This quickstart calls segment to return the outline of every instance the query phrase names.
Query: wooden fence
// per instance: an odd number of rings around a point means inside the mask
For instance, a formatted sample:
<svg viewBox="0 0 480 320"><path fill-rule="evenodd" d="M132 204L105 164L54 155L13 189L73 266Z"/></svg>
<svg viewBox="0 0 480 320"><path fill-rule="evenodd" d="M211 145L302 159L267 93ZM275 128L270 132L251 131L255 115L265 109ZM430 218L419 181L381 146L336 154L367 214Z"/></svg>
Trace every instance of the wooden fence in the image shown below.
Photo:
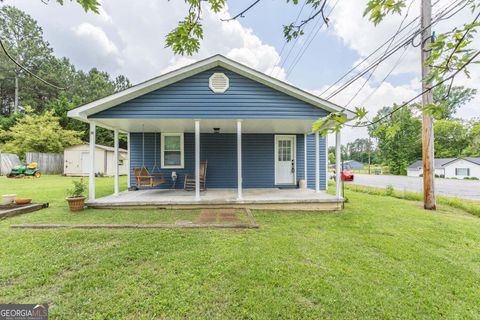
<svg viewBox="0 0 480 320"><path fill-rule="evenodd" d="M16 154L14 154L0 153L0 176L5 175L6 175L11 172L11 170L14 166L22 164L19 158Z"/></svg>
<svg viewBox="0 0 480 320"><path fill-rule="evenodd" d="M64 166L64 154L39 153L27 152L26 155L26 159L27 163L36 162L38 163L38 167L41 173L46 174L63 174Z"/></svg>

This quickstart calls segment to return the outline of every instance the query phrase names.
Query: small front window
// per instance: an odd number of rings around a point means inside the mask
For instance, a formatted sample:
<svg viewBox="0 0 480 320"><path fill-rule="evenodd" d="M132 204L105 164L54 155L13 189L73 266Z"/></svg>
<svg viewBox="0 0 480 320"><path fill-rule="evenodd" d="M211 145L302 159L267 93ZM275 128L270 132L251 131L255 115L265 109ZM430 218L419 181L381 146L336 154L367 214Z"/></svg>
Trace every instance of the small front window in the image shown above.
<svg viewBox="0 0 480 320"><path fill-rule="evenodd" d="M183 133L163 133L162 136L161 146L162 154L162 168L184 168L184 140Z"/></svg>
<svg viewBox="0 0 480 320"><path fill-rule="evenodd" d="M456 176L470 176L470 169L468 168L455 168L455 172Z"/></svg>

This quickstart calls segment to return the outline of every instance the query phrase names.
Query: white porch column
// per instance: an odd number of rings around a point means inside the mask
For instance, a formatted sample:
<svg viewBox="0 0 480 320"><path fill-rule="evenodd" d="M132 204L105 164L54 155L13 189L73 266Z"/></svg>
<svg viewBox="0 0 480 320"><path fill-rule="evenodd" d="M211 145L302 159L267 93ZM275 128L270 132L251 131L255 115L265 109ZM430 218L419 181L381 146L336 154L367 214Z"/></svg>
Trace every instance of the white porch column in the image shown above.
<svg viewBox="0 0 480 320"><path fill-rule="evenodd" d="M242 170L242 122L241 120L237 120L237 197L240 201L243 197L243 188L242 183L243 185Z"/></svg>
<svg viewBox="0 0 480 320"><path fill-rule="evenodd" d="M319 145L319 135L318 131L316 132L315 133L315 191L318 192L319 192L320 188L320 163L319 150L320 152Z"/></svg>
<svg viewBox="0 0 480 320"><path fill-rule="evenodd" d="M115 161L114 172L114 194L117 195L119 194L119 164L118 166L119 160L119 132L117 128L115 131L114 129L114 157Z"/></svg>
<svg viewBox="0 0 480 320"><path fill-rule="evenodd" d="M304 176L305 186L308 190L308 182L307 177L308 173L307 168L308 161L307 154L307 138L308 136L306 132L304 135Z"/></svg>
<svg viewBox="0 0 480 320"><path fill-rule="evenodd" d="M127 135L127 157L128 161L127 174L127 185L129 189L131 186L130 178L131 176L131 170L130 172L131 166L131 156L130 147L131 149L130 142L130 132L128 132Z"/></svg>
<svg viewBox="0 0 480 320"><path fill-rule="evenodd" d="M94 122L90 122L89 139L89 155L90 161L89 184L89 201L91 201L95 200L95 155L96 147L95 143L96 139L96 126Z"/></svg>
<svg viewBox="0 0 480 320"><path fill-rule="evenodd" d="M196 119L195 124L195 198L196 200L200 200L200 121Z"/></svg>
<svg viewBox="0 0 480 320"><path fill-rule="evenodd" d="M341 195L341 183L342 185L341 176L341 136L340 131L336 131L336 155L335 153L336 167L335 171L336 173L336 196L339 198Z"/></svg>

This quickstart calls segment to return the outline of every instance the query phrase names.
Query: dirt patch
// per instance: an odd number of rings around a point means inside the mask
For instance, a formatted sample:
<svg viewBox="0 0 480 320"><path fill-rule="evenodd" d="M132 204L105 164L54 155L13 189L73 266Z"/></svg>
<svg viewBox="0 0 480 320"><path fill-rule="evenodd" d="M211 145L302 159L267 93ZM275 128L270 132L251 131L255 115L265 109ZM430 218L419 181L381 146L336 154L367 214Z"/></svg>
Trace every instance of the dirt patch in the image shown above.
<svg viewBox="0 0 480 320"><path fill-rule="evenodd" d="M237 209L231 208L222 208L218 209L202 209L198 218L197 223L228 223L241 222L237 214Z"/></svg>

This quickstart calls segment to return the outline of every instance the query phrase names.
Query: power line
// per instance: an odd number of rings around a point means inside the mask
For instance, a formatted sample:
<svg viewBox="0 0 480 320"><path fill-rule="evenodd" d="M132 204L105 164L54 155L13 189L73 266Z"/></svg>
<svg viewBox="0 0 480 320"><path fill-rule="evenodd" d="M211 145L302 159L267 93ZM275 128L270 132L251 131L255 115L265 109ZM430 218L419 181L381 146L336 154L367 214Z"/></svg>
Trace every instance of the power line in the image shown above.
<svg viewBox="0 0 480 320"><path fill-rule="evenodd" d="M386 54L390 48L399 32L409 15L411 7L414 1L415 0L411 0L405 15L395 33L394 36L390 42L385 50L384 54ZM378 68L379 64L377 64L370 73L365 80L361 86L356 92L350 99L344 107L348 107L350 104L358 95L369 81Z"/></svg>
<svg viewBox="0 0 480 320"><path fill-rule="evenodd" d="M373 95L381 86L385 81L398 66L403 58L408 48L409 47L405 47L405 48L401 55L392 68L388 73L376 87L360 104L360 105L364 105ZM458 49L460 45L464 40L467 35L469 30L467 30L457 43L457 44L447 60L448 61ZM477 21L480 16L480 11L475 18L473 22L473 23ZM452 86L453 82L453 77L451 83L450 83L448 93L449 92ZM448 67L448 62L446 64Z"/></svg>
<svg viewBox="0 0 480 320"><path fill-rule="evenodd" d="M388 58L403 47L403 46L411 44L414 38L424 30L422 28L421 30L417 30L414 34L410 36L405 40L398 44L386 54L383 55L378 58L361 72L360 72L345 83L328 96L327 99L329 99L333 97L339 93L344 90L354 82L360 78L379 64ZM434 24L438 22L445 14L449 13L455 7L459 5L459 3L453 6L454 7L443 10L441 14L437 15L436 19L430 23L429 27Z"/></svg>
<svg viewBox="0 0 480 320"><path fill-rule="evenodd" d="M446 82L455 78L455 76L459 74L465 67L473 62L480 54L480 49L465 63L451 75L438 82L434 85L428 88L409 100L398 107L394 109L389 113L377 119L372 122L366 124L352 125L344 124L350 127L354 127L358 128L363 127L367 127L373 125L382 121L396 112L402 108L408 105L420 97L425 93L441 85Z"/></svg>
<svg viewBox="0 0 480 320"><path fill-rule="evenodd" d="M448 81L451 80L449 87L451 87L454 79L456 75L457 75L471 63L473 63L476 58L480 55L480 50L479 50L474 54L459 68L449 76L436 83L436 84L423 90L422 92L393 110L388 114L381 117L372 122L366 124L350 126L351 127L366 127L377 123L381 121L394 113L400 109L408 105L427 92L430 91ZM454 55L458 50L460 46L459 43L463 42L467 34L469 33L470 29L467 29L462 36L458 41L451 54ZM471 23L474 24L480 16L480 12Z"/></svg>
<svg viewBox="0 0 480 320"><path fill-rule="evenodd" d="M241 12L234 16L228 19L219 19L222 21L230 21L235 20L240 17L241 18L243 18L245 13L251 9L261 1L262 0L257 0L255 1L245 9L241 11Z"/></svg>
<svg viewBox="0 0 480 320"><path fill-rule="evenodd" d="M59 90L66 90L66 88L57 86L57 85L51 83L32 72L21 64L13 57L10 54L4 45L4 44L1 38L0 41L0 46L6 55L13 63L26 72L30 75L44 83Z"/></svg>
<svg viewBox="0 0 480 320"><path fill-rule="evenodd" d="M321 93L320 92L320 96L322 96L333 87L336 85L365 62L371 58L373 56L385 46L395 37L396 37L396 34L392 35L392 36L379 46L366 57L356 64L339 78L332 84L328 87ZM401 29L399 33L403 32L404 31L413 24L418 21L420 17L418 15L416 18L411 21ZM413 34L415 38L417 34L419 34L420 30L417 30L417 32ZM433 5L433 6L437 5L440 1L441 0L437 0ZM404 36L397 42L399 42L406 38L408 36ZM448 6L443 9L444 10L449 7ZM460 2L461 2L466 0L460 0ZM409 35L411 35L410 32Z"/></svg>
<svg viewBox="0 0 480 320"><path fill-rule="evenodd" d="M325 20L328 20L329 17L332 13L339 1L340 0L336 0L332 7L330 11L327 15L326 19L322 20L322 23L315 32L315 34L311 33L295 57L293 61L294 61L291 65L287 72L287 77L291 74L300 60L308 49L311 44L318 34L322 27L325 23ZM317 22L314 26L313 28L314 30L316 26L320 20L317 20ZM313 34L312 38L310 36Z"/></svg>
<svg viewBox="0 0 480 320"><path fill-rule="evenodd" d="M288 42L285 38L284 41L284 42L278 57L269 75L271 76L273 72L275 67L280 61L284 50ZM305 6L306 2L304 1L302 6L295 20L294 24L297 22L301 14L302 13ZM277 71L276 75L278 73Z"/></svg>
<svg viewBox="0 0 480 320"><path fill-rule="evenodd" d="M360 104L360 106L364 105L373 95L375 93L376 93L381 86L386 80L400 64L401 61L403 60L404 56L408 49L408 47L406 46L400 56L394 64L393 66L383 79L382 79L372 92L370 92L368 96L364 98Z"/></svg>
<svg viewBox="0 0 480 320"><path fill-rule="evenodd" d="M294 41L292 45L291 45L286 57L282 61L280 68L278 70L282 69L285 64L288 60L288 59L293 51L294 48L300 37L298 36L297 36ZM309 15L307 16L311 16L313 13L315 9L313 7ZM276 72L275 76L277 75L279 71Z"/></svg>

